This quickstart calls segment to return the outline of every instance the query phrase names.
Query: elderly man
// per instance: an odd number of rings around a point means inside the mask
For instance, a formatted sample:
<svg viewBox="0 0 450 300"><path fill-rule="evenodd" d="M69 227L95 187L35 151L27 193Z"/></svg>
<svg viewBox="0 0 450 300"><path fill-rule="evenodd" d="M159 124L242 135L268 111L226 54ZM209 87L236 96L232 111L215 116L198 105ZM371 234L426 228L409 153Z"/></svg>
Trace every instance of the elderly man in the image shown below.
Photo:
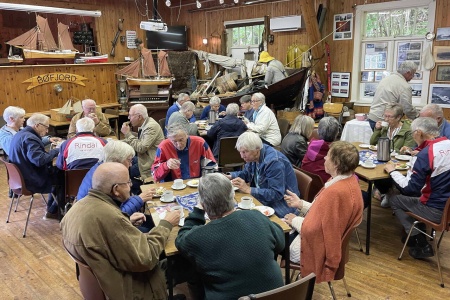
<svg viewBox="0 0 450 300"><path fill-rule="evenodd" d="M265 105L265 96L261 93L254 93L252 97L251 103L254 110L252 122L245 121L248 128L249 129L257 133L263 141L263 142L272 146L276 146L280 145L281 141L281 135L277 120L275 115L270 108Z"/></svg>
<svg viewBox="0 0 450 300"><path fill-rule="evenodd" d="M149 233L142 233L133 224L142 222L144 215L140 213L140 218L135 218L131 220L121 212L118 206L130 197L130 180L127 167L119 163L105 163L98 167L93 176L93 186L85 200L75 204L63 219L61 223L63 242L68 251L78 259L90 266L107 298L114 299L166 299L167 295L164 275L159 265L160 263L159 257L166 245L170 233L173 227L178 224L180 217L180 211L168 211L166 217Z"/></svg>
<svg viewBox="0 0 450 300"><path fill-rule="evenodd" d="M196 269L200 272L205 291L206 299L237 299L243 295L262 292L283 286L283 281L279 266L273 257L284 249L284 235L280 226L272 222L256 210L246 210L236 211L234 207L235 203L233 190L229 180L220 173L206 175L201 178L199 184L199 203L186 219L184 225L180 230L175 242L181 254L185 256L196 265ZM205 213L207 213L211 221L206 226Z"/></svg>
<svg viewBox="0 0 450 300"><path fill-rule="evenodd" d="M17 165L21 172L25 182L26 188L34 193L47 193L52 192L52 185L56 183L56 175L52 166L53 159L58 156L59 149L52 149L47 153L41 138L47 134L49 126L49 117L42 114L33 114L27 121L27 126L22 130L15 134L11 142L9 158L11 162ZM44 218L57 218L57 209L58 205L50 194L47 203L47 212Z"/></svg>
<svg viewBox="0 0 450 300"><path fill-rule="evenodd" d="M239 99L241 106L242 110L241 110L244 114L243 116L250 122L254 121L253 120L253 115L254 111L251 104L251 95L244 95Z"/></svg>
<svg viewBox="0 0 450 300"><path fill-rule="evenodd" d="M217 115L217 120L219 116L223 116L226 114L225 110L225 106L221 105L221 100L219 97L215 96L214 96L210 98L209 105L204 108L201 115L200 119L203 120L207 120L209 117L209 113L211 110L215 111Z"/></svg>
<svg viewBox="0 0 450 300"><path fill-rule="evenodd" d="M103 156L103 148L107 142L102 138L95 136L93 132L95 125L94 121L91 118L85 117L78 120L76 124L77 130L77 134L72 138L63 142L60 148L60 152L56 164L58 168L63 170L80 169L90 168L98 162Z"/></svg>
<svg viewBox="0 0 450 300"><path fill-rule="evenodd" d="M77 113L72 119L69 128L67 138L71 138L76 135L76 122L80 119L84 117L88 117L92 119L95 123L94 132L97 136L106 136L110 135L112 130L110 126L109 121L104 115L101 111L96 111L96 102L91 99L86 99L82 101L82 107L83 111L81 113Z"/></svg>
<svg viewBox="0 0 450 300"><path fill-rule="evenodd" d="M189 121L192 117L195 109L195 105L190 101L188 101L184 103L183 104L178 112L174 112L171 116L168 122L168 126L170 126L176 123L182 125L186 127L189 135L198 135L198 128L196 124L194 123L190 123Z"/></svg>
<svg viewBox="0 0 450 300"><path fill-rule="evenodd" d="M25 110L19 107L14 106L10 106L5 109L3 113L3 117L6 123L0 130L0 149L1 147L8 156L11 142L13 137L22 127L24 123L25 119ZM61 139L56 137L44 136L42 140L45 146L51 143L59 142Z"/></svg>
<svg viewBox="0 0 450 300"><path fill-rule="evenodd" d="M450 124L444 117L442 108L438 105L436 104L428 104L422 108L420 112L420 117L430 117L436 120L437 121L440 133L440 136L444 136L450 139Z"/></svg>
<svg viewBox="0 0 450 300"><path fill-rule="evenodd" d="M443 211L450 194L449 182L450 178L450 140L445 137L435 138L440 135L437 123L435 119L425 117L421 117L416 119L412 122L411 129L413 133L413 137L421 151L417 154L409 182L405 185L400 186L395 179L397 187L402 194L391 197L390 202L396 216L405 229L408 234L415 220L406 214L406 212L411 212L435 223L439 223L442 217ZM411 233L409 245L410 246L409 253L413 258L419 259L433 256L434 255L432 246L427 242L426 236L415 230ZM395 169L394 163L387 163L384 169L394 178L400 175ZM414 195L420 193L421 197L414 197ZM421 229L425 230L425 225Z"/></svg>
<svg viewBox="0 0 450 300"><path fill-rule="evenodd" d="M296 177L292 166L289 160L280 152L262 142L258 135L252 132L245 132L239 136L236 144L236 148L246 163L243 171L233 172L226 176L232 180L232 184L240 189L242 192L250 194L265 205L273 208L277 216L283 217L289 213L294 213L297 209L288 207L283 197L287 189L298 195L299 193Z"/></svg>
<svg viewBox="0 0 450 300"><path fill-rule="evenodd" d="M156 157L152 166L153 176L156 181L170 181L181 178L184 179L200 177L202 168L206 166L216 166L214 157L208 145L203 138L196 136L189 136L185 127L181 124L173 124L168 127L168 137L159 146L156 153Z"/></svg>
<svg viewBox="0 0 450 300"><path fill-rule="evenodd" d="M418 66L412 61L406 61L401 63L397 71L381 80L377 87L368 117L372 130L374 128L377 121L384 121L383 115L385 108L388 104L400 104L403 108L405 115L411 120L415 119L419 114L412 104L412 88L408 83L414 76Z"/></svg>
<svg viewBox="0 0 450 300"><path fill-rule="evenodd" d="M138 155L137 163L133 163L130 174L133 177L144 179L151 177L151 165L155 158L156 150L158 146L164 139L163 131L158 123L152 118L148 116L147 108L141 104L135 104L130 108L128 117L130 121L129 123L124 123L121 130L125 137L123 141L132 146ZM137 138L131 131L130 125L138 129Z"/></svg>
<svg viewBox="0 0 450 300"><path fill-rule="evenodd" d="M247 130L245 123L236 116L239 111L239 106L235 103L230 103L226 109L226 116L214 124L207 133L208 138L214 141L213 154L217 158L219 154L220 144L220 139L227 137L234 137L238 136Z"/></svg>
<svg viewBox="0 0 450 300"><path fill-rule="evenodd" d="M275 83L287 77L287 75L284 67L282 63L271 56L270 55L267 51L263 51L260 55L259 62L262 63L267 63L267 67L264 81L266 85L270 85Z"/></svg>
<svg viewBox="0 0 450 300"><path fill-rule="evenodd" d="M166 115L165 124L164 134L166 137L167 133L166 127L168 126L168 122L170 118L171 115L175 112L179 111L181 108L181 107L185 102L190 101L190 98L188 94L184 93L180 93L178 96L177 101L170 107L169 108ZM189 120L192 123L196 121L196 119L194 115L193 114Z"/></svg>

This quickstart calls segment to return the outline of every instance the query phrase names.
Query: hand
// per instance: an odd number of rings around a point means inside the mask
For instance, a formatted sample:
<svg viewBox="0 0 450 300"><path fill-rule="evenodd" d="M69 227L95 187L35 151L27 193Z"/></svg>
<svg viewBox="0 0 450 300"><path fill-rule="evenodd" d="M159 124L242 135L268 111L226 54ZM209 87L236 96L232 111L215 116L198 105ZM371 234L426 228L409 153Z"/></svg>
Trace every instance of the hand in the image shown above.
<svg viewBox="0 0 450 300"><path fill-rule="evenodd" d="M284 195L284 199L289 207L291 207L301 209L303 206L303 200L298 197L297 195L289 190L286 190L286 194Z"/></svg>
<svg viewBox="0 0 450 300"><path fill-rule="evenodd" d="M310 101L309 105L309 109L314 109L314 102L312 101Z"/></svg>
<svg viewBox="0 0 450 300"><path fill-rule="evenodd" d="M143 222L146 221L146 218L144 214L139 212L135 212L130 216L130 220L131 222L134 226L138 226L142 225Z"/></svg>
<svg viewBox="0 0 450 300"><path fill-rule="evenodd" d="M150 201L153 197L153 196L156 192L156 190L155 188L152 188L148 189L148 190L144 192L139 195L143 201L144 202Z"/></svg>
<svg viewBox="0 0 450 300"><path fill-rule="evenodd" d="M170 211L167 211L164 220L165 220L172 224L172 226L175 226L179 224L181 212L180 210L174 210Z"/></svg>
<svg viewBox="0 0 450 300"><path fill-rule="evenodd" d="M227 112L223 111L219 113L219 116L224 116L227 114L225 113Z"/></svg>
<svg viewBox="0 0 450 300"><path fill-rule="evenodd" d="M411 156L415 156L420 152L418 150L414 150L410 152Z"/></svg>
<svg viewBox="0 0 450 300"><path fill-rule="evenodd" d="M129 133L131 130L128 122L126 122L122 124L121 132L125 135Z"/></svg>
<svg viewBox="0 0 450 300"><path fill-rule="evenodd" d="M381 129L382 128L381 123L381 121L377 121L375 125L376 130L377 129Z"/></svg>
<svg viewBox="0 0 450 300"><path fill-rule="evenodd" d="M286 215L285 216L284 218L286 223L290 225L292 225L292 220L296 217L298 216L294 215L296 214L290 213Z"/></svg>
<svg viewBox="0 0 450 300"><path fill-rule="evenodd" d="M391 173L390 172L395 170L395 164L392 162L390 161L385 165L384 169L387 173Z"/></svg>
<svg viewBox="0 0 450 300"><path fill-rule="evenodd" d="M95 125L96 125L100 122L96 114L95 113L91 113L87 116L90 118L94 121Z"/></svg>
<svg viewBox="0 0 450 300"><path fill-rule="evenodd" d="M411 154L412 149L411 148L406 146L402 146L399 151L401 155L402 154L408 153L406 154Z"/></svg>
<svg viewBox="0 0 450 300"><path fill-rule="evenodd" d="M49 141L52 143L57 143L61 141L62 141L62 139L57 137L51 137L50 139L49 137Z"/></svg>
<svg viewBox="0 0 450 300"><path fill-rule="evenodd" d="M251 188L242 178L238 177L235 178L231 180L232 185L238 188L241 192L249 194L251 193Z"/></svg>
<svg viewBox="0 0 450 300"><path fill-rule="evenodd" d="M167 167L172 170L173 169L179 169L181 164L181 160L173 158L171 158L165 163L167 163Z"/></svg>

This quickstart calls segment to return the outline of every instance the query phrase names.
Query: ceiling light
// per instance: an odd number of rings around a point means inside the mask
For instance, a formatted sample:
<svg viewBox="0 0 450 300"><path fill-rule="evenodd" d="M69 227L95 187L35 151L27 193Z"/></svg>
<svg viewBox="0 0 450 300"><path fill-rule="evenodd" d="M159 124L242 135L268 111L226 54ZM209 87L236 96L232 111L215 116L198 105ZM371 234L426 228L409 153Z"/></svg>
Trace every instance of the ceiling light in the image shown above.
<svg viewBox="0 0 450 300"><path fill-rule="evenodd" d="M196 6L199 10L202 6L201 4L200 1L197 0L196 2Z"/></svg>
<svg viewBox="0 0 450 300"><path fill-rule="evenodd" d="M235 4L239 3L239 0L234 0L234 3L237 3Z"/></svg>
<svg viewBox="0 0 450 300"><path fill-rule="evenodd" d="M80 10L76 9L70 9L55 7L42 6L32 5L21 4L5 3L0 3L0 10L4 10L23 11L27 12L50 13L55 14L74 15L81 16L100 17L102 13L99 11Z"/></svg>
<svg viewBox="0 0 450 300"><path fill-rule="evenodd" d="M166 0L166 2L165 3L167 7L170 7L171 5L171 1L170 0Z"/></svg>
<svg viewBox="0 0 450 300"><path fill-rule="evenodd" d="M221 4L224 4L224 0L219 0L220 5Z"/></svg>

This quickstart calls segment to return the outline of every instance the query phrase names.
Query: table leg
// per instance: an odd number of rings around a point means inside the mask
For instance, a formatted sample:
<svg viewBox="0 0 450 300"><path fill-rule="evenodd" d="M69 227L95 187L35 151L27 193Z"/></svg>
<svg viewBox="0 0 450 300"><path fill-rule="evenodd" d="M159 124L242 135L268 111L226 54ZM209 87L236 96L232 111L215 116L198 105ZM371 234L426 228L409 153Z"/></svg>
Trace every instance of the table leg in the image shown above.
<svg viewBox="0 0 450 300"><path fill-rule="evenodd" d="M289 236L289 232L286 232L285 235L285 247L284 251L285 263L285 284L289 284L290 282L290 261Z"/></svg>
<svg viewBox="0 0 450 300"><path fill-rule="evenodd" d="M171 300L173 299L173 263L172 256L168 256L167 259L167 268L166 273L168 284L168 293L169 291L168 299Z"/></svg>
<svg viewBox="0 0 450 300"><path fill-rule="evenodd" d="M373 185L372 181L369 180L368 183L368 191L367 191L369 195L369 203L367 209L367 225L366 232L366 255L369 255L370 249L370 240L371 220L371 213L372 193L372 185Z"/></svg>

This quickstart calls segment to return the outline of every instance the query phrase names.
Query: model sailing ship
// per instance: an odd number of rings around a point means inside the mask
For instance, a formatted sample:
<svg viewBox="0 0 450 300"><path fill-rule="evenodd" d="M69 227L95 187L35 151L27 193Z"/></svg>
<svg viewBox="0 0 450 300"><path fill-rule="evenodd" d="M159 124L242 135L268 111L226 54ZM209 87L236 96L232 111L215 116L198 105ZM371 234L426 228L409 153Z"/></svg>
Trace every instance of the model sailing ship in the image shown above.
<svg viewBox="0 0 450 300"><path fill-rule="evenodd" d="M46 18L36 15L36 26L25 33L7 42L8 45L20 48L23 50L23 58L16 55L12 56L12 47L10 49L10 54L8 57L9 61L17 63L23 62L23 59L74 59L78 51L73 46L69 32L69 27L62 23L58 22L58 43L57 45L53 37Z"/></svg>

